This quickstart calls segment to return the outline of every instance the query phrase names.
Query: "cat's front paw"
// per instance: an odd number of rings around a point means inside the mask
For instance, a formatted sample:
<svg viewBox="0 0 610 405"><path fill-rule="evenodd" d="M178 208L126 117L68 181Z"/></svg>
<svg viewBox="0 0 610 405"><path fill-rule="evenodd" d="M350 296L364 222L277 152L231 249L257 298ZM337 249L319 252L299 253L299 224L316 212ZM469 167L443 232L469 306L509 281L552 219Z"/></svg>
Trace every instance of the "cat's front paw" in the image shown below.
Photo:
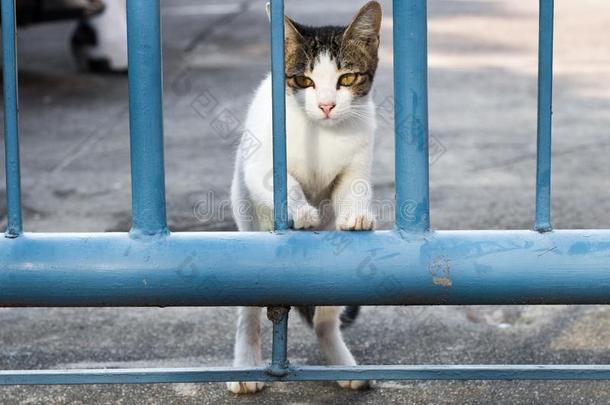
<svg viewBox="0 0 610 405"><path fill-rule="evenodd" d="M265 384L262 382L227 382L227 389L235 394L253 394L263 389Z"/></svg>
<svg viewBox="0 0 610 405"><path fill-rule="evenodd" d="M374 229L375 223L375 218L371 211L357 212L353 212L348 212L344 214L339 216L336 222L336 226L337 230L348 231L366 231Z"/></svg>
<svg viewBox="0 0 610 405"><path fill-rule="evenodd" d="M337 381L340 387L345 388L343 389L360 390L365 390L370 388L370 382L365 380L364 381L360 380L348 380L344 381Z"/></svg>
<svg viewBox="0 0 610 405"><path fill-rule="evenodd" d="M319 211L315 208L309 205L304 205L295 209L293 216L293 229L307 229L319 227L321 222Z"/></svg>

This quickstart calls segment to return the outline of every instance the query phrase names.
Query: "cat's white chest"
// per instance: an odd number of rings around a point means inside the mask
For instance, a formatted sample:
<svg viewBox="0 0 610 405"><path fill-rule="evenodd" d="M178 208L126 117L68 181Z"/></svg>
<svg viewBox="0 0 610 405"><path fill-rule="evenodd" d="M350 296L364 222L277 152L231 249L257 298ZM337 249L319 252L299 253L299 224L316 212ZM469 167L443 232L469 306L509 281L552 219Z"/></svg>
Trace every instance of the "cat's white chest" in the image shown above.
<svg viewBox="0 0 610 405"><path fill-rule="evenodd" d="M298 180L308 195L312 197L318 197L327 190L331 184L351 162L357 149L362 148L366 142L366 138L357 131L329 129L312 124L301 116L293 116L289 116L289 124L287 128L287 157L289 173Z"/></svg>

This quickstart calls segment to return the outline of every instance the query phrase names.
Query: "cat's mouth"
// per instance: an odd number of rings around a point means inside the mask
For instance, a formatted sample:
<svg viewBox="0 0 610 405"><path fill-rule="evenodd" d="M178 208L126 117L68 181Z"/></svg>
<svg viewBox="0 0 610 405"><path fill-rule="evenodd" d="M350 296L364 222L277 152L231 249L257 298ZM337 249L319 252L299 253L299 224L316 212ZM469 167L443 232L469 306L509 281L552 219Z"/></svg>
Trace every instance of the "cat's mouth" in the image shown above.
<svg viewBox="0 0 610 405"><path fill-rule="evenodd" d="M318 118L317 121L319 125L330 127L335 126L342 122L344 120L339 116L332 115L330 116L326 116Z"/></svg>

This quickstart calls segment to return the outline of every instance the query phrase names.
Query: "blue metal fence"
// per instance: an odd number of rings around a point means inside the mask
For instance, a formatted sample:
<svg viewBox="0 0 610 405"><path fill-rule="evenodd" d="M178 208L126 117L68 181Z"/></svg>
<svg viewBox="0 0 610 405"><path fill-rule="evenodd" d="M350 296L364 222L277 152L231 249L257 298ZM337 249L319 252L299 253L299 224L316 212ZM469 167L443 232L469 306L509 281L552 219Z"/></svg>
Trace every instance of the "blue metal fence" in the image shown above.
<svg viewBox="0 0 610 405"><path fill-rule="evenodd" d="M429 225L426 0L394 0L394 22L396 117L396 228L391 231L355 233L344 254L337 256L328 242L329 233L288 231L287 213L284 90L283 0L273 0L271 37L274 109L273 113L275 233L169 233L166 224L163 154L162 97L159 0L128 0L130 129L133 200L133 227L130 233L80 234L22 233L20 194L14 0L2 0L2 14L7 201L7 232L0 242L0 307L93 306L268 306L273 328L272 362L268 367L247 369L225 368L53 370L0 370L0 384L158 383L163 382L390 379L610 379L610 365L442 365L328 367L290 365L286 352L288 309L290 305L556 304L610 304L610 230L552 231L550 223L550 174L553 0L540 0L540 37L537 198L534 231L431 231ZM364 253L378 248L391 253L368 278L357 272ZM190 258L188 269L183 266L185 256Z"/></svg>
<svg viewBox="0 0 610 405"><path fill-rule="evenodd" d="M11 238L19 235L22 231L20 176L18 132L18 100L16 54L15 5L13 1L2 1L2 35L3 57L4 115L4 128L6 175L7 217L7 226L6 235Z"/></svg>

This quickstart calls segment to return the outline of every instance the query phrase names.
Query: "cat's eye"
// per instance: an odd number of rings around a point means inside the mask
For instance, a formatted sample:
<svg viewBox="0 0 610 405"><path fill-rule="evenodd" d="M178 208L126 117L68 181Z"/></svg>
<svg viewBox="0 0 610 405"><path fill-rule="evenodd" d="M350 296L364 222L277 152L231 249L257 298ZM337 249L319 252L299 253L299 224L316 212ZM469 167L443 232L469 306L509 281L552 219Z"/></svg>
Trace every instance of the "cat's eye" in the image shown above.
<svg viewBox="0 0 610 405"><path fill-rule="evenodd" d="M353 85L357 82L358 74L354 73L347 73L342 75L339 79L339 85L342 86L348 87Z"/></svg>
<svg viewBox="0 0 610 405"><path fill-rule="evenodd" d="M309 78L305 76L294 76L294 81L298 87L303 88L313 87L314 85L314 81Z"/></svg>

